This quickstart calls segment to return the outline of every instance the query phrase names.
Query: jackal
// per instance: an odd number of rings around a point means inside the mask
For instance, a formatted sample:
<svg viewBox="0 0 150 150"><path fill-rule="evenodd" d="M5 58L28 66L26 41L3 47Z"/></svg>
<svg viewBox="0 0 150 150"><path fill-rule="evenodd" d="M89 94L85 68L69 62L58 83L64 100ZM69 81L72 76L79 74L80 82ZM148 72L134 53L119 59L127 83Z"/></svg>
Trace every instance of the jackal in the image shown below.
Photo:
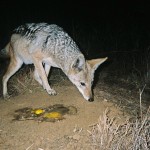
<svg viewBox="0 0 150 150"><path fill-rule="evenodd" d="M46 23L31 23L22 25L15 29L11 37L10 41L5 48L5 52L2 52L8 54L10 58L10 63L7 71L3 77L3 98L9 98L7 90L7 83L10 77L21 67L23 63L28 64L34 64L35 68L34 72L34 76L35 80L39 82L47 92L50 95L56 95L56 91L50 87L47 78L51 67L56 67L61 69L67 76L73 84L75 84L78 89L86 100L93 101L92 86L92 82L94 78L94 73L98 66L104 62L108 58L102 58L90 60L86 60L76 44L70 36L60 27L54 24L50 25Z"/></svg>

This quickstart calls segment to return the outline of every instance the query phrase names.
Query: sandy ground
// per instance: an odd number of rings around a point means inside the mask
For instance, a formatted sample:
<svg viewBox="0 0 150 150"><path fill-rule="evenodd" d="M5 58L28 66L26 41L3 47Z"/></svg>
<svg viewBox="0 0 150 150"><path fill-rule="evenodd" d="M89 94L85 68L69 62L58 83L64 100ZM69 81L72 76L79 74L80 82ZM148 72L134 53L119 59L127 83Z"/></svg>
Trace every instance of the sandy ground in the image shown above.
<svg viewBox="0 0 150 150"><path fill-rule="evenodd" d="M101 95L101 97L95 97L95 102L87 102L73 85L65 85L60 87L58 86L54 87L57 92L58 92L57 96L49 96L45 91L41 90L26 92L15 97L11 97L9 101L5 101L0 98L0 150L83 150L88 150L92 149L89 139L90 135L88 131L92 130L92 125L95 125L98 121L99 118L104 112L107 108L110 110L109 117L116 117L118 121L122 122L125 118L120 110L113 103L109 102L105 99L105 96ZM56 104L62 104L66 106L73 106L77 108L77 114L73 115L66 115L64 120L62 120L55 122L38 122L33 120L19 121L13 121L14 115L15 110L27 107L37 108L42 107L47 107ZM103 94L104 92L97 89L96 93L100 93Z"/></svg>

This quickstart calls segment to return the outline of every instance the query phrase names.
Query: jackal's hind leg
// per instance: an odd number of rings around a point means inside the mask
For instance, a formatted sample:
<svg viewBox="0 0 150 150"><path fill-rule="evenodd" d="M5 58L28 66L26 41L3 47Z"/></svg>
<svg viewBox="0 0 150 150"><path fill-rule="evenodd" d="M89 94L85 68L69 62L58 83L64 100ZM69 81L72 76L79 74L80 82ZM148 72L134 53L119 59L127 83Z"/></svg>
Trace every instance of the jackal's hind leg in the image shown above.
<svg viewBox="0 0 150 150"><path fill-rule="evenodd" d="M35 67L35 73L34 71L36 79L38 78L37 82L38 81L40 84L42 80L42 82L43 88L46 89L47 93L50 95L56 95L56 91L50 87L49 82L48 84L47 76L49 72L50 68L51 67L46 66L46 69L45 67L46 70L44 70L42 62L35 58L33 58Z"/></svg>
<svg viewBox="0 0 150 150"><path fill-rule="evenodd" d="M44 68L46 73L47 78L48 77L51 67L50 65L46 64L44 64Z"/></svg>
<svg viewBox="0 0 150 150"><path fill-rule="evenodd" d="M39 75L36 69L35 68L34 72L33 76L34 74L34 78L40 85L44 86L42 84L42 80L41 80ZM43 88L44 88L44 87L43 86Z"/></svg>
<svg viewBox="0 0 150 150"><path fill-rule="evenodd" d="M36 69L34 71L34 78L39 84L43 86L44 89L46 89L42 83L42 81ZM50 65L44 64L44 68L47 78L48 76L48 75L50 71L51 66Z"/></svg>
<svg viewBox="0 0 150 150"><path fill-rule="evenodd" d="M20 58L13 58L15 57L11 58L9 66L7 70L7 71L3 77L3 95L4 99L8 99L10 97L7 90L7 83L10 77L16 73L22 65L23 64L22 60L18 59Z"/></svg>

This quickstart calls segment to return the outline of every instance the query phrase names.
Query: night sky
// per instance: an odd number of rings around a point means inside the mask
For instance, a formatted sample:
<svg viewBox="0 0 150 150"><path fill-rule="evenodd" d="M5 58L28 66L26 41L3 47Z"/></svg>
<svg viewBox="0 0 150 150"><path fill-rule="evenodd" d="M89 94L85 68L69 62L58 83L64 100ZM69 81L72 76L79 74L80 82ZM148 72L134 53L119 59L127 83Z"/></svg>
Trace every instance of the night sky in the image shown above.
<svg viewBox="0 0 150 150"><path fill-rule="evenodd" d="M72 30L73 26L78 26L78 28L75 28L74 32L79 32L81 29L85 34L85 38L87 33L94 30L94 34L103 32L102 37L103 35L107 41L107 34L109 36L111 32L111 38L119 38L120 35L123 35L122 39L127 38L124 43L128 43L128 39L127 37L131 36L133 34L132 38L133 38L143 41L142 45L148 46L148 43L150 43L150 6L147 1L121 1L109 0L97 1L74 1L64 0L35 1L31 3L33 1L24 1L18 2L14 0L9 2L5 0L1 0L0 5L0 49L4 46L12 30L16 27L24 23L43 22L52 23L57 24L61 26L68 32L72 35ZM102 48L107 49L107 48L111 49L114 41L109 40L110 38L108 38L108 42L106 45L105 42L101 41ZM82 36L84 39L84 33ZM109 44L111 46L105 46ZM78 41L78 37L76 40Z"/></svg>

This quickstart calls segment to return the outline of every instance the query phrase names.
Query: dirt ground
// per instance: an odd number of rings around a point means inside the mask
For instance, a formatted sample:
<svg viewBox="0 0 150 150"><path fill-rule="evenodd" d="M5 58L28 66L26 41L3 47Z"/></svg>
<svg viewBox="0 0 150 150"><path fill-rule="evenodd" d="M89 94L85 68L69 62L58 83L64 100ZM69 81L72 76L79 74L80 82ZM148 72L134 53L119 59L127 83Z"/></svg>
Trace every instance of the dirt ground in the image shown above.
<svg viewBox="0 0 150 150"><path fill-rule="evenodd" d="M99 118L104 112L107 108L110 112L108 116L117 118L118 122L122 122L126 118L123 114L121 110L117 106L105 99L105 92L95 88L96 93L102 94L99 97L95 95L95 102L89 102L83 99L83 98L76 88L71 84L67 84L62 86L56 86L54 87L57 92L57 96L49 96L43 89L39 89L35 91L30 90L24 93L14 97L12 97L7 101L0 99L0 149L3 150L83 150L88 150L92 149L90 144L89 137L90 135L88 131L92 130L92 126L96 124ZM47 107L55 104L62 104L65 106L73 106L77 108L77 114L73 115L65 115L65 119L55 122L38 122L34 120L17 121L13 121L14 115L15 110L27 107L37 108L42 107Z"/></svg>

